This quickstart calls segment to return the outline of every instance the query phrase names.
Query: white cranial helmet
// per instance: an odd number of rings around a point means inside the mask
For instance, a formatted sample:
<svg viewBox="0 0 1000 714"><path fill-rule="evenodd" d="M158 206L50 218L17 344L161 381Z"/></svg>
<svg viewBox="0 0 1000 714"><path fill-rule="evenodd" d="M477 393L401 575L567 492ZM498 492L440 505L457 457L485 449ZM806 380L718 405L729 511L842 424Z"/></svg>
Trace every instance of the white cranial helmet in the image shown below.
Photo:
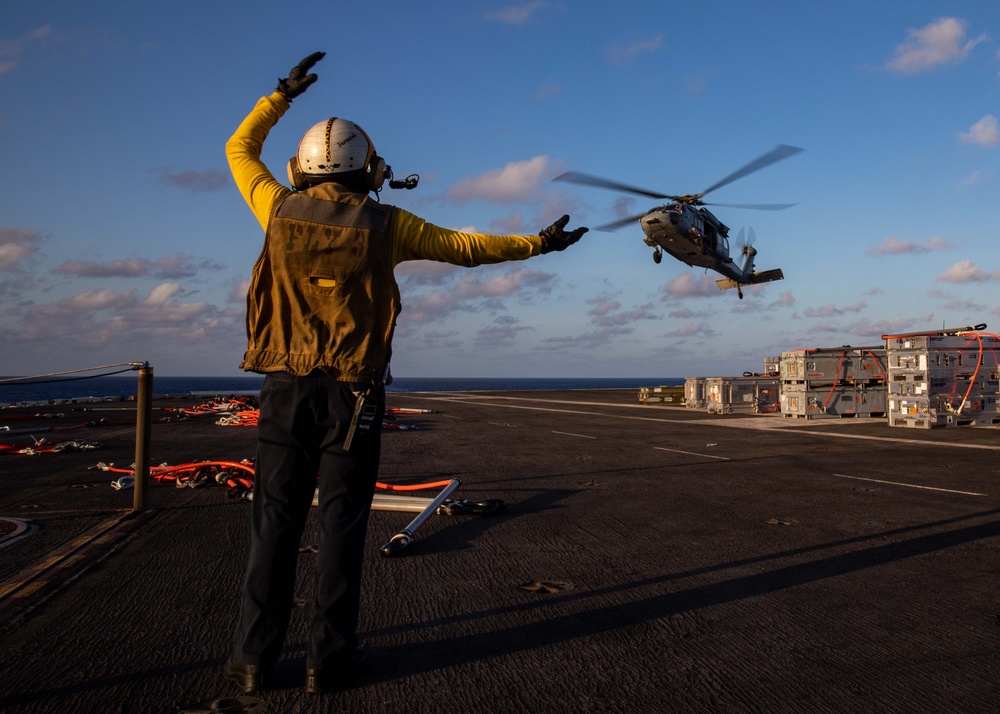
<svg viewBox="0 0 1000 714"><path fill-rule="evenodd" d="M334 117L318 123L309 129L301 139L295 158L290 161L289 175L295 188L323 181L336 181L341 177L356 187L371 190L380 190L385 179L386 169L384 160L378 156L370 139L362 128L349 120ZM296 171L302 180L297 182ZM337 176L348 173L352 176Z"/></svg>

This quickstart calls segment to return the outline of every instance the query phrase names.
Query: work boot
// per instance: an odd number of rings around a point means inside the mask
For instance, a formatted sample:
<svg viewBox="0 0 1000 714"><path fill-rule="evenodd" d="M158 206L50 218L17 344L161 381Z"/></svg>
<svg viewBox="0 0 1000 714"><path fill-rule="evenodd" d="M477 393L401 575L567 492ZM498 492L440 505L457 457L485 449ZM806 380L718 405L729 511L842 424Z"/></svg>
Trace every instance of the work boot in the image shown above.
<svg viewBox="0 0 1000 714"><path fill-rule="evenodd" d="M306 668L305 691L310 694L322 694L330 692L348 690L359 684L367 673L367 665L360 652L356 652L351 655L330 665L318 668Z"/></svg>
<svg viewBox="0 0 1000 714"><path fill-rule="evenodd" d="M245 693L251 693L259 691L265 688L269 673L264 668L257 665L244 665L236 664L231 661L227 661L224 670L224 678L234 683Z"/></svg>

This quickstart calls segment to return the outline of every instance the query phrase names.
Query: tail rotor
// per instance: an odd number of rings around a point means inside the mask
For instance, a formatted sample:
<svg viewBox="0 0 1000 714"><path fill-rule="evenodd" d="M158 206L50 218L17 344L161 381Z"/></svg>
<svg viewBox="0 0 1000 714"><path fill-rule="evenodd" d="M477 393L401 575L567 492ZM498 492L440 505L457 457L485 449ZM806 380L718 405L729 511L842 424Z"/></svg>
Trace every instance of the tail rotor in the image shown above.
<svg viewBox="0 0 1000 714"><path fill-rule="evenodd" d="M752 255L756 255L756 249L754 245L756 238L754 230L751 226L749 229L741 228L737 236L736 244L739 249L741 255L745 256Z"/></svg>

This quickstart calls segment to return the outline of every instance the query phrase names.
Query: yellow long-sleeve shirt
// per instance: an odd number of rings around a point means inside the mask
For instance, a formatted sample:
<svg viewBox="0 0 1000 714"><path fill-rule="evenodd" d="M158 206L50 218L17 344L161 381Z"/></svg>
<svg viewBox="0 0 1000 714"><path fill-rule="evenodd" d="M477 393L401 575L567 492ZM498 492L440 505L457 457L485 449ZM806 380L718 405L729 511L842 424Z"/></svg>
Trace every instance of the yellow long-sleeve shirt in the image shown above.
<svg viewBox="0 0 1000 714"><path fill-rule="evenodd" d="M287 100L278 92L260 99L227 143L226 152L238 188L265 231L265 245L252 273L247 314L248 348L240 367L257 372L285 371L302 376L319 369L345 382L374 384L383 377L391 352L391 340L402 303L392 269L402 261L424 259L466 266L526 259L541 252L541 236L471 234L443 229L397 207L378 204L365 194L346 191L335 183L326 183L296 194L276 180L259 157L269 131L289 108ZM359 225L343 224L338 217L347 208Z"/></svg>
<svg viewBox="0 0 1000 714"><path fill-rule="evenodd" d="M537 235L488 235L453 231L434 225L403 209L399 209L393 239L393 266L405 261L425 259L469 267L512 260L521 260L541 254L541 238ZM267 97L262 97L226 144L226 155L237 186L262 227L266 232L273 207L292 190L277 181L260 158L263 144L270 130L289 108L289 103L280 93L276 92Z"/></svg>

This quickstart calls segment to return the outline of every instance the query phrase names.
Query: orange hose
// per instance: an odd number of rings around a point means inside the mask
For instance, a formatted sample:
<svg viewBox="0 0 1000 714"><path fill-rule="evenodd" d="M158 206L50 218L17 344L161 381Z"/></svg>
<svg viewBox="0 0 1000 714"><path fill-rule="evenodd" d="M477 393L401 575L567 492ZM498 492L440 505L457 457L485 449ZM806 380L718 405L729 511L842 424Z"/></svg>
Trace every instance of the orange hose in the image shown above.
<svg viewBox="0 0 1000 714"><path fill-rule="evenodd" d="M394 491L413 491L430 489L435 488L442 488L450 484L452 480L443 480L445 481L432 482L417 484L404 485L388 484L380 482L376 482L376 488L383 490Z"/></svg>
<svg viewBox="0 0 1000 714"><path fill-rule="evenodd" d="M245 463L226 461L208 461L206 462L194 462L172 466L151 467L150 472L150 477L158 481L176 480L177 476L188 472L193 472L206 467L234 468L243 470L253 477L255 472L253 467ZM375 482L376 489L390 491L414 491L441 488L450 484L452 479L440 481L414 484L390 484L382 482ZM104 470L116 473L135 475L134 469L108 466Z"/></svg>
<svg viewBox="0 0 1000 714"><path fill-rule="evenodd" d="M835 376L833 384L826 400L823 406L824 411L825 411L834 393L846 355L846 349L843 349L837 372Z"/></svg>

